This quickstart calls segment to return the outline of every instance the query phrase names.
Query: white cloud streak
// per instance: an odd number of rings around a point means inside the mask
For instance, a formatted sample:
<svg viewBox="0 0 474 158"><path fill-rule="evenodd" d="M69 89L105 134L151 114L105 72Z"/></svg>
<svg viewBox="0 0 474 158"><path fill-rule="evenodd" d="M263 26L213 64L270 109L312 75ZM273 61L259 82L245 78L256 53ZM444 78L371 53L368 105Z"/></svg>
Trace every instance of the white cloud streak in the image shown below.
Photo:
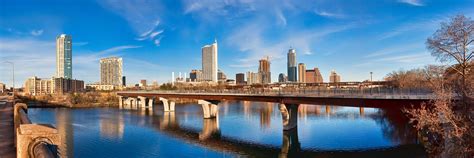
<svg viewBox="0 0 474 158"><path fill-rule="evenodd" d="M43 34L44 30L40 29L41 30L33 30L31 31L31 35L35 36L39 36Z"/></svg>
<svg viewBox="0 0 474 158"><path fill-rule="evenodd" d="M419 0L400 0L397 2L408 4L414 6L421 7L419 6L424 6L424 4Z"/></svg>

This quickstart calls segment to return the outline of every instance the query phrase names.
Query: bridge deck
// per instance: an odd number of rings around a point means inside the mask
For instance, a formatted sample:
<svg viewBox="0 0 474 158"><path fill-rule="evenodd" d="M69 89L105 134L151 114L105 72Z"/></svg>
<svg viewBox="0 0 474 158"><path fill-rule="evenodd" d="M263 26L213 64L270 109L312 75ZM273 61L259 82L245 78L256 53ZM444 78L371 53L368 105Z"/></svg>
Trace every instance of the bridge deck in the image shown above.
<svg viewBox="0 0 474 158"><path fill-rule="evenodd" d="M227 100L250 101L271 102L289 104L305 104L328 105L338 105L364 107L400 107L400 105L407 106L414 105L418 105L422 102L428 101L431 95L422 95L418 96L414 95L387 96L375 95L327 95L305 94L249 94L219 93L178 93L154 91L122 91L117 93L117 95L128 97L136 97L140 96L147 97L180 98L210 100Z"/></svg>
<svg viewBox="0 0 474 158"><path fill-rule="evenodd" d="M16 151L14 145L14 132L13 127L14 129L13 118L13 106L11 102L7 102L0 100L0 157L3 158L15 158L16 156Z"/></svg>

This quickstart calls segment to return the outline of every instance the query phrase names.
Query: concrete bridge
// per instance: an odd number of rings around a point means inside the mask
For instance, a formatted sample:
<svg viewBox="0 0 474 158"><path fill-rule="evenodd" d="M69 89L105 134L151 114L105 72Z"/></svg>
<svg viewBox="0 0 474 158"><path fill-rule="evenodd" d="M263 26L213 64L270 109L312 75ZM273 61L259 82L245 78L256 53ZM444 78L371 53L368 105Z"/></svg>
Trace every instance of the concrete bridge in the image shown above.
<svg viewBox="0 0 474 158"><path fill-rule="evenodd" d="M297 127L297 112L299 104L328 105L336 105L362 107L389 108L400 108L405 106L418 105L429 100L431 96L430 94L422 95L365 95L356 94L350 95L342 95L338 94L330 95L300 94L299 93L293 94L269 93L252 94L230 93L181 93L162 91L121 91L116 93L119 97L119 107L123 109L141 109L154 108L154 100L162 102L163 108L165 112L171 112L175 110L175 101L172 99L177 99L184 98L197 100L198 104L202 105L203 115L204 119L210 119L215 118L218 114L219 102L223 100L251 101L264 102L270 102L279 103L279 109L282 115L283 130L290 130Z"/></svg>

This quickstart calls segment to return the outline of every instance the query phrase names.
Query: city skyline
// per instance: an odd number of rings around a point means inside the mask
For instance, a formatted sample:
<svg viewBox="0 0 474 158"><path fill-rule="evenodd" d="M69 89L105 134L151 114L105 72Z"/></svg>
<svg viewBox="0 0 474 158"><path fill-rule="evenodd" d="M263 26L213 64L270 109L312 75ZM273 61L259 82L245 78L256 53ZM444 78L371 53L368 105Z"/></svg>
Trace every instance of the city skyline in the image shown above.
<svg viewBox="0 0 474 158"><path fill-rule="evenodd" d="M229 76L233 76L237 73L258 69L258 60L263 56L270 56L272 64L272 82L276 82L280 73L286 73L286 54L289 48L297 49L297 63L305 63L308 68L318 67L325 80L329 80L327 75L334 68L342 77L342 81L362 81L370 78L369 72L373 72L373 80L380 80L387 74L395 70L412 68L436 63L425 48L425 40L439 26L439 22L453 15L463 13L472 18L474 13L467 11L473 9L473 2L467 1L444 2L422 1L396 1L362 4L347 2L336 2L336 4L327 4L323 2L279 3L271 5L248 1L225 2L212 6L217 8L206 7L208 2L196 2L184 1L179 5L156 1L145 4L140 1L116 4L110 1L57 2L53 5L47 5L53 1L32 2L22 0L3 2L1 7L0 38L0 61L15 61L16 71L16 86L21 87L26 79L31 76L48 77L55 76L55 37L64 33L74 37L72 58L74 78L83 80L87 83L100 82L99 59L108 56L118 56L124 58L124 75L130 83L138 83L140 79L157 80L161 83L170 81L170 72L188 72L201 66L201 58L200 48L214 39L219 39L219 62L218 67ZM3 64L0 68L0 82L11 86L10 66ZM385 8L391 8L391 12L383 11ZM275 9L265 9L268 5ZM358 6L356 11L352 6Z"/></svg>

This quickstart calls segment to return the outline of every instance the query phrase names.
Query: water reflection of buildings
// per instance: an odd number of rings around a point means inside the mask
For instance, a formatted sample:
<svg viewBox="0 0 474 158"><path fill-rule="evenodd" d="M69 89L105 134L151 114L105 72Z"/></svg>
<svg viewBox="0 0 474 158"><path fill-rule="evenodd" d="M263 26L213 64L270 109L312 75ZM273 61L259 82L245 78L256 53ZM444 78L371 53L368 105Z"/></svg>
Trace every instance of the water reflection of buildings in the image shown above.
<svg viewBox="0 0 474 158"><path fill-rule="evenodd" d="M239 140L239 138L232 138L221 135L219 124L219 116L215 119L203 119L202 129L200 131L191 127L190 128L178 123L178 121L183 121L184 117L184 113L167 112L162 115L157 115L151 119L159 119L159 123L152 121L151 125L155 127L155 129L168 134L174 137L218 151L233 152L237 152L252 157L317 157L326 156L331 157L332 154L340 155L338 157L352 157L350 156L363 157L377 155L386 155L392 153L400 153L405 154L407 150L405 146L390 148L385 150L371 149L360 151L351 151L313 150L306 150L302 149L298 137L297 129L282 132L282 144L278 147L261 144L244 140ZM372 118L384 117L378 115L378 110L360 108L356 107L336 107L316 105L300 105L298 115L305 117L330 115L332 117L341 117L345 118L358 115ZM273 111L275 104L257 103L249 103L242 102L243 107L235 109L243 110L244 115L256 115L260 115L260 122L261 126L269 126L271 120L266 117L277 113ZM415 152L410 152L411 155L421 155L417 149ZM251 112L250 104L255 108L253 114ZM381 119L379 122L386 123L386 119ZM404 134L394 132L391 134Z"/></svg>
<svg viewBox="0 0 474 158"><path fill-rule="evenodd" d="M271 121L271 115L273 111L273 106L276 104L268 102L267 102L259 108L260 124L261 129L268 129L270 127Z"/></svg>
<svg viewBox="0 0 474 158"><path fill-rule="evenodd" d="M123 115L121 114L119 115L109 115L109 117L102 117L100 120L100 133L101 137L111 138L118 139L122 139L124 132L124 122Z"/></svg>
<svg viewBox="0 0 474 158"><path fill-rule="evenodd" d="M71 114L69 109L61 108L60 107L56 113L56 123L57 129L61 138L61 143L59 146L58 153L59 151L59 156L63 158L69 157L73 157L74 141L73 139L74 135L74 130L72 124L73 120L72 119L72 114Z"/></svg>
<svg viewBox="0 0 474 158"><path fill-rule="evenodd" d="M359 116L360 117L364 117L365 115L365 109L364 107L349 107L350 108L354 108L354 110L346 111L342 111L340 110L348 107L345 107L335 106L325 105L319 105L301 104L298 109L298 118L304 121L307 121L307 118L311 116L318 116L325 115L328 119L332 116L343 117L355 117ZM357 108L358 110L358 114L355 113L355 109ZM322 114L322 110L324 110L324 114Z"/></svg>
<svg viewBox="0 0 474 158"><path fill-rule="evenodd" d="M252 105L250 101L242 101L243 109L244 114L246 119L249 119L251 115L251 111Z"/></svg>

